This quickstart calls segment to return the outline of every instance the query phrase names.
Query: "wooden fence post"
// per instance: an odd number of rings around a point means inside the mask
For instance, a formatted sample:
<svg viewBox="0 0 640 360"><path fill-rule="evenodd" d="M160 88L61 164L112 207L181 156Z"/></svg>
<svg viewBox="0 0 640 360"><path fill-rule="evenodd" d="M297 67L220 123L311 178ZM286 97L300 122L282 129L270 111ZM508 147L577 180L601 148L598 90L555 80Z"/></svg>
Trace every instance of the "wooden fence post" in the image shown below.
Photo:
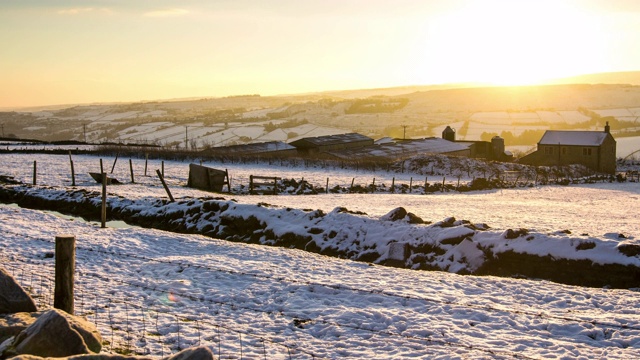
<svg viewBox="0 0 640 360"><path fill-rule="evenodd" d="M253 179L253 175L250 175L250 182L249 186L250 190L250 194L252 194L254 190Z"/></svg>
<svg viewBox="0 0 640 360"><path fill-rule="evenodd" d="M72 186L76 186L75 181L75 176L74 165L73 163L71 151L69 151L69 156L71 169L72 185Z"/></svg>
<svg viewBox="0 0 640 360"><path fill-rule="evenodd" d="M395 177L393 177L392 180L392 182L390 190L392 192L394 192L395 188L394 190L395 186Z"/></svg>
<svg viewBox="0 0 640 360"><path fill-rule="evenodd" d="M168 195L170 200L170 202L175 202L175 201L168 187L160 170L156 170L157 174L159 177L162 183L164 188Z"/></svg>
<svg viewBox="0 0 640 360"><path fill-rule="evenodd" d="M425 186L424 184L425 191L425 193L428 187L428 177L425 177Z"/></svg>
<svg viewBox="0 0 640 360"><path fill-rule="evenodd" d="M410 179L409 190L410 194L412 191L412 177Z"/></svg>
<svg viewBox="0 0 640 360"><path fill-rule="evenodd" d="M130 170L131 176L131 182L134 183L135 183L134 176L132 161L132 159L129 159Z"/></svg>
<svg viewBox="0 0 640 360"><path fill-rule="evenodd" d="M352 178L352 180L350 188L349 193L352 193L354 184L355 178Z"/></svg>
<svg viewBox="0 0 640 360"><path fill-rule="evenodd" d="M100 172L101 174L104 173L103 165L103 161L104 160L100 159Z"/></svg>
<svg viewBox="0 0 640 360"><path fill-rule="evenodd" d="M443 177L442 188L441 192L444 192L445 190L445 177Z"/></svg>
<svg viewBox="0 0 640 360"><path fill-rule="evenodd" d="M75 259L75 237L71 235L61 235L55 237L55 279L54 302L54 308L59 309L73 315L74 313L74 281Z"/></svg>
<svg viewBox="0 0 640 360"><path fill-rule="evenodd" d="M147 176L147 172L148 158L148 153L145 153L145 167L144 174L145 178Z"/></svg>
<svg viewBox="0 0 640 360"><path fill-rule="evenodd" d="M107 186L108 178L106 173L102 171L102 180L101 178L102 185L102 189L101 210L101 228L106 228L106 206L107 190Z"/></svg>
<svg viewBox="0 0 640 360"><path fill-rule="evenodd" d="M112 166L111 173L113 173L114 169L115 169L116 163L118 159L119 153L116 153L116 158L115 156L114 162Z"/></svg>
<svg viewBox="0 0 640 360"><path fill-rule="evenodd" d="M326 183L326 192L328 195L329 191L329 178L327 178Z"/></svg>
<svg viewBox="0 0 640 360"><path fill-rule="evenodd" d="M164 160L162 160L161 163L161 170L162 178L164 178L165 174L164 167L165 169L164 164Z"/></svg>
<svg viewBox="0 0 640 360"><path fill-rule="evenodd" d="M35 186L37 183L37 161L34 160L33 167L33 185Z"/></svg>

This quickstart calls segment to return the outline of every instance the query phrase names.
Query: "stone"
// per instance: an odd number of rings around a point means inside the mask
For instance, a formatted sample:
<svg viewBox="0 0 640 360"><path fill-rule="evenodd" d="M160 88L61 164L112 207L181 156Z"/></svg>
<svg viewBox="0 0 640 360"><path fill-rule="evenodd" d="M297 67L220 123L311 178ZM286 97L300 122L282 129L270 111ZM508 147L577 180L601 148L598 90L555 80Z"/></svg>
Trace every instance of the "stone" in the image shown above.
<svg viewBox="0 0 640 360"><path fill-rule="evenodd" d="M404 263L407 259L409 255L409 245L406 243L402 243L394 242L389 244L388 256L386 257L390 260Z"/></svg>
<svg viewBox="0 0 640 360"><path fill-rule="evenodd" d="M37 312L30 313L24 312L8 314L0 316L0 343L4 342L7 338L11 337L16 336L27 328L36 321L38 317L43 313Z"/></svg>
<svg viewBox="0 0 640 360"><path fill-rule="evenodd" d="M213 360L214 356L210 349L206 347L202 346L200 347L190 348L168 357L167 357L162 360Z"/></svg>
<svg viewBox="0 0 640 360"><path fill-rule="evenodd" d="M15 280L11 275L2 268L0 268L0 313L36 312L37 309L34 301Z"/></svg>
<svg viewBox="0 0 640 360"><path fill-rule="evenodd" d="M529 234L528 230L523 228L517 229L519 230L507 229L503 234L503 238L508 239L515 239L519 237L524 236Z"/></svg>
<svg viewBox="0 0 640 360"><path fill-rule="evenodd" d="M407 215L407 211L403 207L399 207L392 210L388 213L380 218L382 219L380 220L387 221L398 221L404 219Z"/></svg>
<svg viewBox="0 0 640 360"><path fill-rule="evenodd" d="M101 349L101 344L102 340L96 328L90 323L80 318L56 309L52 309L43 314L30 326L16 337L12 345L14 351L18 354L27 354L45 357L66 357L81 354L98 353Z"/></svg>

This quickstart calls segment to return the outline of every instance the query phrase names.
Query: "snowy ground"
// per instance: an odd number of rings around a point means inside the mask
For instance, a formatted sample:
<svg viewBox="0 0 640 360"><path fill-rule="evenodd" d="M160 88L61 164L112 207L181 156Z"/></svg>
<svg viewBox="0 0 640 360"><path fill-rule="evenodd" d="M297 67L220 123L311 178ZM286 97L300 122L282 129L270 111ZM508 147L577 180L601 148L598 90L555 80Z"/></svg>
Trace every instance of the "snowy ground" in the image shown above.
<svg viewBox="0 0 640 360"><path fill-rule="evenodd" d="M106 343L104 352L133 352L160 355L193 345L207 345L224 358L490 358L640 358L640 318L636 310L640 295L637 291L573 287L544 281L463 276L448 273L401 270L336 259L289 249L239 244L192 235L182 235L140 228L106 228L37 211L0 205L0 262L45 305L50 301L50 279L53 275L53 259L48 258L56 235L68 233L77 236L77 311L99 326ZM540 187L461 194L449 193L430 195L406 194L282 196L232 196L241 203L265 202L276 205L329 211L338 206L365 212L371 217L379 217L400 205L429 221L439 221L448 216L486 223L496 229L524 227L541 232L564 230L605 238L620 233L636 238L640 237L639 183L603 184ZM388 183L399 174L358 172L330 169L278 168L256 165L204 164L228 169L235 181L243 181L250 175L268 174L298 178L323 184L327 179L345 186L355 177L368 184L370 177ZM30 184L34 159L38 162L38 185L59 187L70 185L69 156L31 155L3 155L0 159L0 175L9 175ZM156 177L144 177L144 160L134 159L136 183L109 187L110 192L131 199L166 196ZM212 195L181 186L186 182L188 163L165 162L165 171L175 197ZM89 156L74 156L77 187L98 190L86 172L99 170L99 158ZM128 159L119 159L113 175L129 183ZM149 163L148 174L153 174L161 162ZM104 158L104 167L108 173L114 160Z"/></svg>

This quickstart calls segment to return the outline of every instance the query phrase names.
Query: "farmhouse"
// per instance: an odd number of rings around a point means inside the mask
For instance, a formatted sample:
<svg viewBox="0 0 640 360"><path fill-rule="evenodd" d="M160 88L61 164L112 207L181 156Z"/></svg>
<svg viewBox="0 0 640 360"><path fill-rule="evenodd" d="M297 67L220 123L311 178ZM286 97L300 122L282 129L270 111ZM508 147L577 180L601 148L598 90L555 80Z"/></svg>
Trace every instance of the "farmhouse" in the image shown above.
<svg viewBox="0 0 640 360"><path fill-rule="evenodd" d="M291 142L290 145L294 146L298 151L301 154L321 153L329 151L346 149L359 148L373 145L375 141L371 138L357 133L346 133L348 134L343 134L304 138Z"/></svg>
<svg viewBox="0 0 640 360"><path fill-rule="evenodd" d="M610 128L607 121L604 131L565 131L547 130L538 143L536 151L523 157L518 162L530 165L547 166L580 164L599 172L605 173L614 174L616 169L616 142L610 132Z"/></svg>

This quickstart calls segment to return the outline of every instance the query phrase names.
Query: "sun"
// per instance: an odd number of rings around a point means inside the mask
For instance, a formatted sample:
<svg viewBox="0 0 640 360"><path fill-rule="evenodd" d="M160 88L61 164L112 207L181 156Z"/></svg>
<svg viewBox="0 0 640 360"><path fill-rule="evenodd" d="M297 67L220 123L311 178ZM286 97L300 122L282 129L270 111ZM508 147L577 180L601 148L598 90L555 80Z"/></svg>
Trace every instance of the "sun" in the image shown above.
<svg viewBox="0 0 640 360"><path fill-rule="evenodd" d="M431 59L426 64L431 67L460 81L471 81L496 85L527 85L540 84L551 79L586 73L601 68L602 56L588 52L595 42L603 42L603 35L598 33L598 19L560 0L554 1L520 1L486 0L472 3L466 7L441 18L429 26L430 35L425 44Z"/></svg>

